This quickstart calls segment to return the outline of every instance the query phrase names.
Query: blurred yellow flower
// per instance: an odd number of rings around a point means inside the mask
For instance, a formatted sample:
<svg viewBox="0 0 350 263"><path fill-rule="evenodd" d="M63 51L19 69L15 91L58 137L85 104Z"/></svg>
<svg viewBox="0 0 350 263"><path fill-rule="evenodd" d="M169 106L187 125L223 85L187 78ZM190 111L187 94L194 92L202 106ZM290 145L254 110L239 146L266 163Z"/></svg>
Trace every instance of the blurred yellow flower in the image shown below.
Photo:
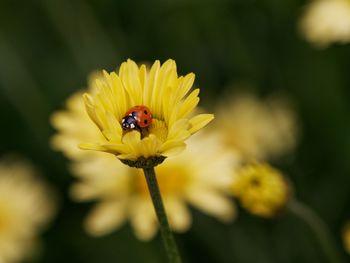
<svg viewBox="0 0 350 263"><path fill-rule="evenodd" d="M185 149L184 141L197 131L214 119L212 114L200 114L194 117L190 114L196 107L199 101L199 88L189 93L194 81L194 73L178 77L175 61L167 60L162 66L158 60L148 70L144 64L139 67L134 61L129 60L121 65L118 74L114 72L110 73L103 71L103 77L96 79L96 88L92 94L83 94L87 113L103 134L103 142L100 141L101 136L97 136L80 145L81 148L111 153L116 155L119 159L126 160L128 165L137 166L141 161L150 160L151 166L162 162L166 157ZM153 121L149 127L138 130L124 131L121 125L122 120L128 110L136 105L143 105L149 108L153 116Z"/></svg>
<svg viewBox="0 0 350 263"><path fill-rule="evenodd" d="M37 236L39 233L52 217L54 209L53 203L50 200L50 196L48 190L43 183L34 177L34 173L32 169L27 163L6 160L0 162L0 262L5 263L22 262L22 260L35 254L35 247L37 244Z"/></svg>
<svg viewBox="0 0 350 263"><path fill-rule="evenodd" d="M265 160L270 157L276 156L287 152L295 147L297 136L297 125L296 116L286 102L281 99L271 99L264 101L260 100L251 94L238 94L231 100L225 101L217 108L215 122L212 127L221 130L225 145L230 148L236 150L241 155L244 160Z"/></svg>
<svg viewBox="0 0 350 263"><path fill-rule="evenodd" d="M236 171L232 185L232 194L240 201L241 205L251 213L263 217L274 217L279 211L285 207L289 198L289 191L288 186L282 174L277 170L266 164L255 163L244 166Z"/></svg>
<svg viewBox="0 0 350 263"><path fill-rule="evenodd" d="M347 223L346 223L343 229L342 235L343 239L344 247L346 251L350 254L350 222L349 222Z"/></svg>
<svg viewBox="0 0 350 263"><path fill-rule="evenodd" d="M157 178L171 227L175 231L182 232L187 230L191 224L191 215L186 203L190 204L200 210L225 222L232 220L235 214L235 207L227 196L232 178L232 168L236 161L235 156L225 151L216 135L198 134L189 140L185 151L175 157L169 158L160 166L156 167ZM142 240L151 239L156 233L158 226L156 217L148 191L146 181L140 169L131 168L122 164L112 155L103 154L89 161L81 161L73 164L73 171L81 180L72 187L72 196L78 200L99 200L100 202L89 215L86 222L86 229L90 234L98 236L108 233L119 227L125 220L130 220L137 237Z"/></svg>
<svg viewBox="0 0 350 263"><path fill-rule="evenodd" d="M308 41L319 47L325 47L333 42L348 43L350 40L350 0L313 0L306 9L304 14L300 21L300 30Z"/></svg>

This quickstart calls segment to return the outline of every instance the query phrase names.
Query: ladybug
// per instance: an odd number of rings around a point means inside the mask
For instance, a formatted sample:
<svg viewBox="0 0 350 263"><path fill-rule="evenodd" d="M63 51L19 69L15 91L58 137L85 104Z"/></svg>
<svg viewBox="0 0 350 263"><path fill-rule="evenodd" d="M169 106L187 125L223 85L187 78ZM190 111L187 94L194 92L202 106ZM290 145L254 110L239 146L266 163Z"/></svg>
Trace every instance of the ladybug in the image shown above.
<svg viewBox="0 0 350 263"><path fill-rule="evenodd" d="M122 128L125 130L129 130L137 128L144 128L150 125L152 121L152 116L151 112L148 107L142 105L138 105L129 109L125 114L122 120Z"/></svg>

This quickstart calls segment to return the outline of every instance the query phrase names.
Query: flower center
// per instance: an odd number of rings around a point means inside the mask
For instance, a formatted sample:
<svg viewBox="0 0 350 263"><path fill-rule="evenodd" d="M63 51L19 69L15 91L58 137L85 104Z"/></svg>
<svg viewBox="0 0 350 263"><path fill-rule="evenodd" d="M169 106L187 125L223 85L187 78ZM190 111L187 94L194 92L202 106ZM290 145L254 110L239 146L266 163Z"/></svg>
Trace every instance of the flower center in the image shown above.
<svg viewBox="0 0 350 263"><path fill-rule="evenodd" d="M250 184L252 187L257 187L261 186L261 180L258 179L260 178L254 177L252 179L251 177Z"/></svg>
<svg viewBox="0 0 350 263"><path fill-rule="evenodd" d="M163 166L165 165L156 167L156 174L158 183L162 196L166 197L167 196L181 195L184 190L189 178L186 170L177 166ZM145 177L142 171L138 169L138 173L135 176L135 191L141 195L145 197L149 197L149 193Z"/></svg>

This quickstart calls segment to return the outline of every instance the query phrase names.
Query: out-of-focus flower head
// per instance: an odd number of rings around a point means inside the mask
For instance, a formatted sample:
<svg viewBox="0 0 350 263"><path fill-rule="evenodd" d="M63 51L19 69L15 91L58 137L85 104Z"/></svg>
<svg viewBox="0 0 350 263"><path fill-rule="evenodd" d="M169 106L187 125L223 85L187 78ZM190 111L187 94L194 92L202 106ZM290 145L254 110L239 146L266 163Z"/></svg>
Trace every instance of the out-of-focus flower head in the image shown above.
<svg viewBox="0 0 350 263"><path fill-rule="evenodd" d="M157 60L149 70L145 65L138 66L134 61L130 60L121 64L118 74L116 72L108 73L104 71L103 76L96 79L96 87L93 93L84 94L85 105L89 116L99 129L103 137L103 142L100 141L101 135L80 145L84 149L107 152L115 155L125 163L131 166L137 167L154 166L162 162L164 158L185 149L185 140L204 126L213 119L213 114L201 114L194 116L190 115L199 102L199 88L189 93L194 81L194 73L178 77L175 60L168 60L162 65ZM153 121L148 127L126 131L121 127L122 120L128 110L138 105L142 105L149 108L153 117Z"/></svg>
<svg viewBox="0 0 350 263"><path fill-rule="evenodd" d="M286 207L290 194L288 185L281 172L275 169L269 165L264 163L252 163L237 170L232 185L232 193L240 202L242 206L251 213L263 217L273 217Z"/></svg>
<svg viewBox="0 0 350 263"><path fill-rule="evenodd" d="M350 222L347 222L344 227L342 233L343 242L345 250L350 254Z"/></svg>
<svg viewBox="0 0 350 263"><path fill-rule="evenodd" d="M230 100L223 101L219 106L216 112L216 119L212 127L221 131L225 145L231 149L237 151L241 155L243 160L265 160L268 158L283 154L291 150L295 147L297 136L297 123L295 114L284 100L279 99L260 100L252 94L245 94L237 94Z"/></svg>
<svg viewBox="0 0 350 263"><path fill-rule="evenodd" d="M188 147L180 154L174 157L166 159L161 166L156 167L157 178L171 227L175 231L182 232L187 230L191 224L191 217L189 209L186 203L190 204L194 207L225 222L232 220L235 214L234 206L228 197L231 179L232 168L236 161L235 156L224 150L217 135L199 134L188 140ZM89 215L86 222L87 231L93 235L102 235L117 229L125 220L130 220L138 239L147 240L154 236L158 228L157 220L148 191L146 182L142 172L138 169L126 167L111 155L100 155L100 157L87 162L78 162L73 165L73 172L82 180L73 186L72 191L73 197L78 200L96 200L100 202Z"/></svg>
<svg viewBox="0 0 350 263"><path fill-rule="evenodd" d="M350 42L350 0L313 0L307 7L303 16L300 21L300 30L308 41L318 47L325 47L333 42L346 43Z"/></svg>
<svg viewBox="0 0 350 263"><path fill-rule="evenodd" d="M10 159L0 160L0 262L5 263L22 262L22 260L31 256L35 253L37 242L37 237L40 232L46 225L52 217L54 210L54 204L50 198L51 195L44 183L34 176L34 171L29 164L21 161Z"/></svg>

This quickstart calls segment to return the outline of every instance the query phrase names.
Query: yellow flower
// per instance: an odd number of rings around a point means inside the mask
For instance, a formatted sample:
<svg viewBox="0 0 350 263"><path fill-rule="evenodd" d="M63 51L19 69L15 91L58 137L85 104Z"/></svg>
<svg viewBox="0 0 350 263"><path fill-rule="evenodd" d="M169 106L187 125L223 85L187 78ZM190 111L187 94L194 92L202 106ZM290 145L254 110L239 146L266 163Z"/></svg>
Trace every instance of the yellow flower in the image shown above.
<svg viewBox="0 0 350 263"><path fill-rule="evenodd" d="M350 222L346 223L346 224L343 229L343 234L342 232L344 246L346 251L350 254Z"/></svg>
<svg viewBox="0 0 350 263"><path fill-rule="evenodd" d="M214 216L220 220L226 222L232 220L235 214L234 206L227 196L232 178L232 168L236 160L235 156L225 151L220 143L220 139L216 135L198 134L190 139L185 151L174 157L166 159L161 166L156 167L157 178L171 227L175 231L182 232L187 230L191 224L191 216L187 203L210 215ZM91 234L97 236L106 234L120 227L125 220L130 220L137 237L142 240L149 240L155 235L158 228L157 220L148 191L146 182L141 170L128 167L117 161L113 155L103 154L91 160L73 163L73 173L82 180L72 187L72 196L79 201L92 200L98 200L99 202L89 215L86 221L86 229Z"/></svg>
<svg viewBox="0 0 350 263"><path fill-rule="evenodd" d="M159 61L155 62L151 68L147 69L145 65L138 67L134 61L129 60L121 65L118 74L114 72L110 73L103 71L103 77L96 80L96 88L92 94L84 94L85 105L89 116L100 130L103 135L103 143L99 136L80 145L81 148L112 153L132 166L148 165L152 166L161 162L167 157L184 149L185 145L184 141L212 120L214 115L208 114L200 114L193 117L191 113L199 103L199 88L189 93L194 81L194 73L178 77L175 61L169 60L161 65ZM128 110L136 105L143 105L149 108L153 116L153 121L149 127L138 130L124 131L121 125L122 120Z"/></svg>
<svg viewBox="0 0 350 263"><path fill-rule="evenodd" d="M239 168L232 184L232 193L240 202L243 207L253 214L263 217L274 217L279 211L285 207L289 198L289 191L287 183L280 172L267 164L262 164L255 163Z"/></svg>
<svg viewBox="0 0 350 263"><path fill-rule="evenodd" d="M308 41L319 47L325 47L333 42L348 43L350 40L350 0L315 0L310 3L300 21L300 29Z"/></svg>
<svg viewBox="0 0 350 263"><path fill-rule="evenodd" d="M0 262L5 263L22 262L23 258L27 258L33 254L37 241L37 235L48 222L53 214L53 205L49 198L50 196L44 184L34 177L32 168L27 164L22 162L2 161L0 163Z"/></svg>
<svg viewBox="0 0 350 263"><path fill-rule="evenodd" d="M216 112L216 118L215 122L211 127L219 129L222 133L224 142L227 147L234 149L241 155L243 159L253 160L257 159L262 160L285 153L293 149L296 143L297 133L296 117L286 102L280 99L273 99L262 101L250 94L242 94L234 96L233 100L225 101L221 104Z"/></svg>

